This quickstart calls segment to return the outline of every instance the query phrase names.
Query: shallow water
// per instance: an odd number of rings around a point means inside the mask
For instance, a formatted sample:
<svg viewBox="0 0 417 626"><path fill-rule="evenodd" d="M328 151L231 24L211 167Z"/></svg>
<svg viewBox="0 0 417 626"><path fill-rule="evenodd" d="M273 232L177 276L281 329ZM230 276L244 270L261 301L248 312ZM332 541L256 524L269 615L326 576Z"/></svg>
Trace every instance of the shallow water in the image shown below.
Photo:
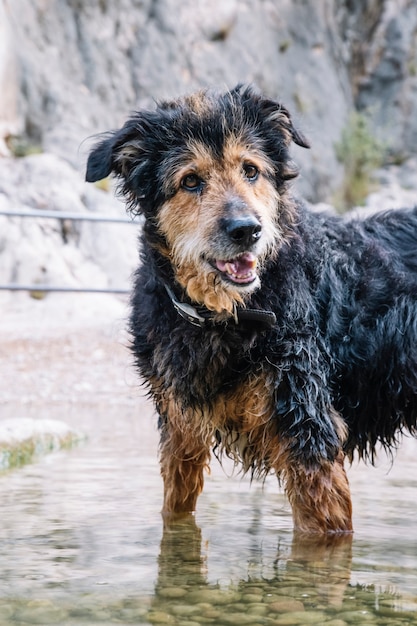
<svg viewBox="0 0 417 626"><path fill-rule="evenodd" d="M143 404L139 416L133 407L77 405L73 421L82 423L88 431L90 423L101 423L82 447L42 458L35 463L0 476L1 517L0 522L0 624L174 624L192 626L199 624L239 625L372 624L382 625L417 624L417 500L417 445L409 441L389 473L389 463L376 470L362 466L349 470L355 509L355 537L302 542L293 539L289 507L272 476L263 485L228 475L213 460L213 472L200 499L197 516L163 531L160 509L162 488L157 461L157 438L150 408Z"/></svg>

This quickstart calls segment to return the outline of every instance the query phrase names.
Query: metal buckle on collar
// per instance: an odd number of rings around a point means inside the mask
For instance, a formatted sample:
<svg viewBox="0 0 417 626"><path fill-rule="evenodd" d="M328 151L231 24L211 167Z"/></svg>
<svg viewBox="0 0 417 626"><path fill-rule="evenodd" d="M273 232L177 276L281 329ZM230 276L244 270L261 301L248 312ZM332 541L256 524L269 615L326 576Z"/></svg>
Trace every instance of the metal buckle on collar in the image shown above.
<svg viewBox="0 0 417 626"><path fill-rule="evenodd" d="M256 309L238 309L235 305L233 312L232 318L237 326L240 322L249 322L257 324L266 328L272 328L277 322L275 314L271 311ZM180 316L185 319L190 323L200 328L205 326L206 322L214 319L214 315L208 312L207 315L200 314L198 309L186 303L181 302L177 300L173 292L168 285L164 283L165 288L172 302L174 307Z"/></svg>
<svg viewBox="0 0 417 626"><path fill-rule="evenodd" d="M190 305L186 303L181 302L176 299L174 294L170 288L165 284L165 288L173 304L179 315L195 326L201 327L205 325L206 319L200 315L195 308Z"/></svg>

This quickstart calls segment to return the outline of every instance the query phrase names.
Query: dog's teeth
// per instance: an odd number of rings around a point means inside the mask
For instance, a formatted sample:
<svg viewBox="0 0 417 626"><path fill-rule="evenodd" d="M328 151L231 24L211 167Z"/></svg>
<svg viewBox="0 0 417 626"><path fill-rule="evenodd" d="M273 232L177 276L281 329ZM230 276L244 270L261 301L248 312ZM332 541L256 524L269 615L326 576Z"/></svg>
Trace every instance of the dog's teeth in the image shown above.
<svg viewBox="0 0 417 626"><path fill-rule="evenodd" d="M219 270L227 275L232 280L235 282L246 282L253 281L255 277L255 272L257 264L257 258L251 253L245 253L235 259L228 261L216 261L216 265Z"/></svg>

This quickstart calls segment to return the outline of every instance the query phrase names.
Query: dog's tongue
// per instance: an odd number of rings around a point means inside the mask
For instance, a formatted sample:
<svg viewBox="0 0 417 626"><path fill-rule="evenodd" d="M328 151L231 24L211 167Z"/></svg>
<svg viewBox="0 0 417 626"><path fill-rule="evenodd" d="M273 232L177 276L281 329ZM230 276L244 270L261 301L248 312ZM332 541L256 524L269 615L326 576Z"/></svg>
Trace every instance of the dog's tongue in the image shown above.
<svg viewBox="0 0 417 626"><path fill-rule="evenodd" d="M249 252L229 261L216 261L216 266L218 270L226 274L232 281L242 283L254 281L255 276L255 272L257 264L257 259L253 254Z"/></svg>

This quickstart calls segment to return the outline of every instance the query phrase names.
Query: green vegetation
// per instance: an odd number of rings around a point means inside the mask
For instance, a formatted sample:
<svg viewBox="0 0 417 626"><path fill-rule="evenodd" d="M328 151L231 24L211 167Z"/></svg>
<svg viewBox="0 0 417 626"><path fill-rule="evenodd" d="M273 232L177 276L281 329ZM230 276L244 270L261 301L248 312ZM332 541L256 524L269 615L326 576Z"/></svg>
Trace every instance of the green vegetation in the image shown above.
<svg viewBox="0 0 417 626"><path fill-rule="evenodd" d="M6 144L10 151L12 155L20 158L34 154L39 154L43 152L42 148L39 144L34 143L27 138L22 136L16 136L12 135L6 138Z"/></svg>
<svg viewBox="0 0 417 626"><path fill-rule="evenodd" d="M291 43L292 43L290 39L283 39L279 44L279 49L280 53L285 53L291 45Z"/></svg>
<svg viewBox="0 0 417 626"><path fill-rule="evenodd" d="M24 419L9 420L0 432L0 472L24 465L33 461L40 456L63 449L70 449L85 440L85 436L68 428L57 428L51 420L41 421L36 427L37 421L31 427L30 420ZM12 431L8 433L8 427Z"/></svg>
<svg viewBox="0 0 417 626"><path fill-rule="evenodd" d="M345 171L343 184L336 196L334 201L337 209L342 212L352 207L362 204L373 188L372 173L383 164L386 154L387 148L371 131L368 119L365 114L355 111L350 114L347 124L342 132L340 141L335 146L336 154L338 159L344 166Z"/></svg>

